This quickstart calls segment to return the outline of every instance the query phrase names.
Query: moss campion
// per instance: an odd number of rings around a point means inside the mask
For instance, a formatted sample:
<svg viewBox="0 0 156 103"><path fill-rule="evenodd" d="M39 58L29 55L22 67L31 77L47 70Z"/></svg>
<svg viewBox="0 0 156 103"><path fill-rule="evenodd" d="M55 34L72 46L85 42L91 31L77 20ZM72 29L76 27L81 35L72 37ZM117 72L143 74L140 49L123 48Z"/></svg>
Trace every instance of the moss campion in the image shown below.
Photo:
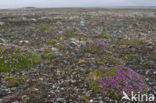
<svg viewBox="0 0 156 103"><path fill-rule="evenodd" d="M118 99L122 97L123 96L122 92L125 91L129 96L132 91L135 93L139 93L137 92L144 93L145 93L147 89L145 82L143 80L142 76L137 73L130 68L127 67L122 65L118 65L110 68L106 68L104 67L98 70L96 70L90 73L89 75L88 82L91 88L92 88L97 92L101 92L104 96L108 96L109 97Z"/></svg>

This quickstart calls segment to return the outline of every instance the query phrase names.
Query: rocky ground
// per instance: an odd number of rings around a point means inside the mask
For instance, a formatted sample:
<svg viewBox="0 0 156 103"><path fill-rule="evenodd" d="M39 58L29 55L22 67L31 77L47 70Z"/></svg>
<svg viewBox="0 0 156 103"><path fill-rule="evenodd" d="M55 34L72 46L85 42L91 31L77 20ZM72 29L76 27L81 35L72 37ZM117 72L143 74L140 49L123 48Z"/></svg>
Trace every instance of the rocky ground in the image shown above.
<svg viewBox="0 0 156 103"><path fill-rule="evenodd" d="M85 81L88 73L98 68L101 65L97 63L97 57L92 56L92 52L88 48L88 44L95 40L102 40L107 42L111 45L111 49L113 53L114 53L124 60L126 64L125 65L132 68L132 69L145 77L146 82L148 86L148 93L156 94L156 14L155 9L80 9L31 9L9 10L0 10L0 39L5 43L14 44L22 48L25 48L31 51L39 53L43 58L42 62L32 67L21 69L22 70L6 73L0 73L0 103L110 103L117 103L122 101L116 100L106 97L104 97L100 94L96 94L90 89L88 85ZM19 76L25 78L25 82L17 86L11 87L7 87L5 77L8 76ZM45 58L44 55L45 50L54 53L54 58ZM99 34L103 33L103 35ZM88 96L86 99L86 95Z"/></svg>

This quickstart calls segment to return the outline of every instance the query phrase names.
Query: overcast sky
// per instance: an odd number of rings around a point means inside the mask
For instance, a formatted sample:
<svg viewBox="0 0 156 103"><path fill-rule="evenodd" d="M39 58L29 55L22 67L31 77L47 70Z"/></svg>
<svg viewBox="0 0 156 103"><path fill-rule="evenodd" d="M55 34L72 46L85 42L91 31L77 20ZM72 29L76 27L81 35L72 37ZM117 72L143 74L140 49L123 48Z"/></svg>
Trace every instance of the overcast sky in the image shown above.
<svg viewBox="0 0 156 103"><path fill-rule="evenodd" d="M47 7L98 7L115 6L156 6L156 0L0 0L0 7L1 9L8 8L13 8L30 7L42 7L40 8Z"/></svg>

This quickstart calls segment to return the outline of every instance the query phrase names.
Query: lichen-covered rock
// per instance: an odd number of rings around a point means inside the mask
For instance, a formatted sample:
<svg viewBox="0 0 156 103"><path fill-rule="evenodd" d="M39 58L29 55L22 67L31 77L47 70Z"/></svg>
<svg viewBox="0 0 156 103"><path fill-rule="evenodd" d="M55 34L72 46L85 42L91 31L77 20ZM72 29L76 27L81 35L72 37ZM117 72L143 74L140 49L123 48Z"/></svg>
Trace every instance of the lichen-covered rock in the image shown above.
<svg viewBox="0 0 156 103"><path fill-rule="evenodd" d="M110 68L106 68L104 67L94 71L90 73L88 78L87 81L92 89L96 92L101 92L104 96L108 96L109 97L118 99L122 97L123 95L123 91L127 93L130 97L130 95L133 90L133 93L146 93L147 89L147 87L141 75L140 75L134 71L130 68L126 67L122 65L118 65Z"/></svg>

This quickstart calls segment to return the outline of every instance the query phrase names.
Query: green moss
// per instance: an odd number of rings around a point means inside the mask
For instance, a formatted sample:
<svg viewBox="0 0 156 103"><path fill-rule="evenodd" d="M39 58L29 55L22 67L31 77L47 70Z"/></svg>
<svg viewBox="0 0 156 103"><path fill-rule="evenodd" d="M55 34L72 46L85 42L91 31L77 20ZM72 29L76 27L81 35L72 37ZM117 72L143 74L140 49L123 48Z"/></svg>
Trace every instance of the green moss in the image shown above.
<svg viewBox="0 0 156 103"><path fill-rule="evenodd" d="M74 35L74 33L72 29L67 29L65 32L65 37L73 37Z"/></svg>
<svg viewBox="0 0 156 103"><path fill-rule="evenodd" d="M94 81L90 81L90 79L88 83L90 88L96 93L100 92L99 91L99 84Z"/></svg>
<svg viewBox="0 0 156 103"><path fill-rule="evenodd" d="M126 40L123 40L121 41L117 44L122 45L136 45L137 44L137 40L128 40L130 41Z"/></svg>
<svg viewBox="0 0 156 103"><path fill-rule="evenodd" d="M117 65L121 64L121 60L117 58L110 56L112 55L103 54L101 57L96 60L97 64L103 64L107 66L116 65Z"/></svg>
<svg viewBox="0 0 156 103"><path fill-rule="evenodd" d="M94 76L102 78L101 77L107 78L105 77L109 76L114 76L115 74L115 72L114 71L118 68L113 67L107 72L106 73L104 69L102 69L96 70L90 73L89 75L95 74L94 75Z"/></svg>
<svg viewBox="0 0 156 103"><path fill-rule="evenodd" d="M85 57L89 57L90 53L85 53L84 55Z"/></svg>
<svg viewBox="0 0 156 103"><path fill-rule="evenodd" d="M56 41L54 40L49 40L45 43L48 45L52 45L56 44Z"/></svg>
<svg viewBox="0 0 156 103"><path fill-rule="evenodd" d="M102 32L100 35L100 37L104 38L108 38L108 36L106 32Z"/></svg>
<svg viewBox="0 0 156 103"><path fill-rule="evenodd" d="M22 77L8 76L3 79L6 81L6 86L9 87L16 87L20 85L21 84L23 84L26 78Z"/></svg>
<svg viewBox="0 0 156 103"><path fill-rule="evenodd" d="M139 55L137 54L129 54L124 56L126 57L124 58L133 59L135 58Z"/></svg>
<svg viewBox="0 0 156 103"><path fill-rule="evenodd" d="M0 43L3 43L3 41L4 40L0 39Z"/></svg>
<svg viewBox="0 0 156 103"><path fill-rule="evenodd" d="M35 53L30 52L26 50L22 50L18 48L12 47L0 47L0 72L7 72L15 70L17 70L28 67L33 66L33 65L42 61L41 56Z"/></svg>
<svg viewBox="0 0 156 103"><path fill-rule="evenodd" d="M83 95L83 99L86 101L87 101L89 97L85 95Z"/></svg>
<svg viewBox="0 0 156 103"><path fill-rule="evenodd" d="M49 50L45 50L44 53L43 57L46 59L50 59L56 56L53 54L55 53L51 52L47 51Z"/></svg>
<svg viewBox="0 0 156 103"><path fill-rule="evenodd" d="M40 32L41 31L43 32L47 30L47 27L44 26L40 28Z"/></svg>
<svg viewBox="0 0 156 103"><path fill-rule="evenodd" d="M9 28L3 25L0 25L0 29L4 30L5 31L9 30L7 29Z"/></svg>
<svg viewBox="0 0 156 103"><path fill-rule="evenodd" d="M149 66L152 64L148 61L146 61L145 63L144 61L144 65Z"/></svg>
<svg viewBox="0 0 156 103"><path fill-rule="evenodd" d="M63 49L63 45L62 44L58 44L57 43L56 48Z"/></svg>

